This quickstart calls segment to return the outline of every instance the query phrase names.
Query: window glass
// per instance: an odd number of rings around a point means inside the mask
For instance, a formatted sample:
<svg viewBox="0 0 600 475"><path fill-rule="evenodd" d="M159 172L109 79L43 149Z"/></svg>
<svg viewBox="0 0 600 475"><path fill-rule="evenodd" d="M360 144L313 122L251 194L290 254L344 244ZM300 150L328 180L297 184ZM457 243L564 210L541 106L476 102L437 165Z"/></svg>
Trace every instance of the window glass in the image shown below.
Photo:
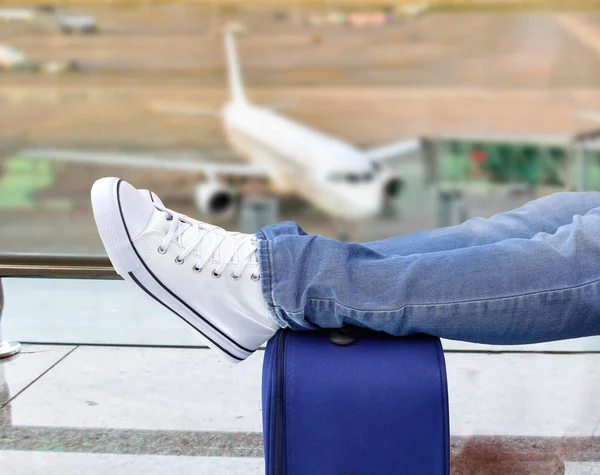
<svg viewBox="0 0 600 475"><path fill-rule="evenodd" d="M494 215L558 191L600 191L600 154L597 143L600 125L600 3L596 0L445 0L361 1L217 0L192 2L183 0L42 2L14 0L0 3L0 253L104 254L90 204L90 188L96 179L114 175L158 194L167 207L225 228L251 233L277 221L295 221L307 232L350 241L375 241ZM260 377L262 350L238 367L223 366L187 324L119 280L3 277L0 304L2 339L29 341L18 358L0 362L0 397L1 473L95 473L107 464L126 466L126 473L263 473L261 446ZM453 470L457 473L599 473L599 339L595 338L506 348L444 340L449 381ZM388 154L361 170L352 169L355 151L394 150L407 139L420 139L421 154ZM232 80L223 45L223 31L234 30L240 81ZM346 142L353 157L326 161L327 151L344 149L339 142ZM373 213L346 227L347 212L367 208ZM229 206L232 212L216 215L213 210ZM249 101L236 101L242 89ZM357 274L353 284L370 276Z"/></svg>
<svg viewBox="0 0 600 475"><path fill-rule="evenodd" d="M392 205L394 226L374 220L360 239L374 240L434 227L441 223L432 186L457 187L471 216L490 216L546 193L570 188L600 189L598 160L587 157L579 174L571 146L576 132L593 140L600 104L595 95L597 55L588 43L600 26L595 12L562 5L560 12L535 10L528 2L454 2L351 6L261 1L248 3L121 2L0 7L0 231L0 252L104 253L95 227L88 194L95 179L115 175L158 194L168 207L227 228L250 232L274 221L294 220L308 231L338 237L336 206L326 205L317 161L279 150L325 150L337 139L361 150L394 149L393 145L407 139L423 139L421 156L386 156L381 159L391 176L401 176L408 187ZM232 96L222 38L225 27L241 32L235 39L245 92L254 110L222 109ZM375 161L367 173L341 169L328 175L325 183L367 184L373 181L383 165ZM493 197L493 188L516 185L527 185L530 192L505 201ZM214 216L208 203L235 203L235 212ZM252 203L256 196L271 202L274 213L260 213ZM240 198L223 201L227 189ZM243 167L235 170L214 168L225 164ZM590 91L584 102L577 91ZM256 167L265 170L264 177L254 174ZM248 164L248 174L238 173Z"/></svg>

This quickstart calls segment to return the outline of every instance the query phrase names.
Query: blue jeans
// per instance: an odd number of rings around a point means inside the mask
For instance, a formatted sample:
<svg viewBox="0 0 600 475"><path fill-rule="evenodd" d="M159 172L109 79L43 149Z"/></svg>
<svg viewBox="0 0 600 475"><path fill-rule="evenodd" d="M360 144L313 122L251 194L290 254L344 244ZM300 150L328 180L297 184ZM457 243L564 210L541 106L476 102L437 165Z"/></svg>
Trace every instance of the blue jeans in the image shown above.
<svg viewBox="0 0 600 475"><path fill-rule="evenodd" d="M424 333L445 338L492 344L523 344L595 335L600 334L600 193L558 193L529 203L521 208L486 219L476 218L457 226L426 231L376 242L349 243L304 233L297 224L286 222L263 228L259 233L263 293L272 315L282 326L297 330L339 327L350 324L398 335Z"/></svg>

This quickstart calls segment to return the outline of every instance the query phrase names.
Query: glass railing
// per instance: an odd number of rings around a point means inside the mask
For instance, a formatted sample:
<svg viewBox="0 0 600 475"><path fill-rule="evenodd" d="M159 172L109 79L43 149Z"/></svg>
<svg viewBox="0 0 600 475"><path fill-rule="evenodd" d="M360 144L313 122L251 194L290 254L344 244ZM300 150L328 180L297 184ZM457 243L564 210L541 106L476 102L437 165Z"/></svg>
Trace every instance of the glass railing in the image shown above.
<svg viewBox="0 0 600 475"><path fill-rule="evenodd" d="M37 343L129 345L180 347L205 347L207 342L196 332L191 331L187 325L144 295L133 291L116 273L107 257L101 255L16 254L0 252L0 285L4 290L5 297L2 330L5 339ZM531 345L506 346L473 344L448 340L443 341L445 351L486 352L542 352L559 353L600 352L600 336Z"/></svg>
<svg viewBox="0 0 600 475"><path fill-rule="evenodd" d="M196 332L191 331L186 324L152 301L131 290L114 270L106 256L93 255L0 254L0 282L5 294L2 328L4 338L23 342L48 344L127 345L186 347L205 347L207 342Z"/></svg>

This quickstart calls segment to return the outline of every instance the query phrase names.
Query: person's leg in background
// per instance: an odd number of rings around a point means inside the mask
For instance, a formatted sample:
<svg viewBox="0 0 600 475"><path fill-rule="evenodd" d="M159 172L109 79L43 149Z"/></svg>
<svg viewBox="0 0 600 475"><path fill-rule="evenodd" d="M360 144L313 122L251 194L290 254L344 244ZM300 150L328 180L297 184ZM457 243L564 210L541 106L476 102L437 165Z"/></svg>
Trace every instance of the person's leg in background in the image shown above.
<svg viewBox="0 0 600 475"><path fill-rule="evenodd" d="M575 193L566 192L552 194L530 202L519 208L497 214L488 219L474 218L456 226L428 230L377 241L363 243L363 245L375 251L387 254L406 255L441 251L494 243L509 238L530 238L539 232L553 233L561 226L571 223L574 215L583 215L593 208L600 207L600 192Z"/></svg>
<svg viewBox="0 0 600 475"><path fill-rule="evenodd" d="M296 224L284 223L264 228L259 235L263 295L273 316L280 324L297 330L336 327L352 324L399 335L426 333L446 338L493 344L522 344L600 334L600 211L597 194L560 194L505 215L510 219L481 220L459 226L376 243L346 243L304 234Z"/></svg>

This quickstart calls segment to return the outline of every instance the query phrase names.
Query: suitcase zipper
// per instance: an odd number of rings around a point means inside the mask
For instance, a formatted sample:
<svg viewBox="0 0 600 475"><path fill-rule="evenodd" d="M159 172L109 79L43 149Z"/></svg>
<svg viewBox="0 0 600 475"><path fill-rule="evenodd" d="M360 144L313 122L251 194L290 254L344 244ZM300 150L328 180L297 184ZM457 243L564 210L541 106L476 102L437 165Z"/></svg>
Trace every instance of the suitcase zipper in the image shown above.
<svg viewBox="0 0 600 475"><path fill-rule="evenodd" d="M278 343L278 349L276 375L275 398L275 435L274 439L275 443L274 452L274 475L284 475L283 468L283 453L285 449L284 438L284 380L285 376L284 357L284 352L287 330L282 330Z"/></svg>

